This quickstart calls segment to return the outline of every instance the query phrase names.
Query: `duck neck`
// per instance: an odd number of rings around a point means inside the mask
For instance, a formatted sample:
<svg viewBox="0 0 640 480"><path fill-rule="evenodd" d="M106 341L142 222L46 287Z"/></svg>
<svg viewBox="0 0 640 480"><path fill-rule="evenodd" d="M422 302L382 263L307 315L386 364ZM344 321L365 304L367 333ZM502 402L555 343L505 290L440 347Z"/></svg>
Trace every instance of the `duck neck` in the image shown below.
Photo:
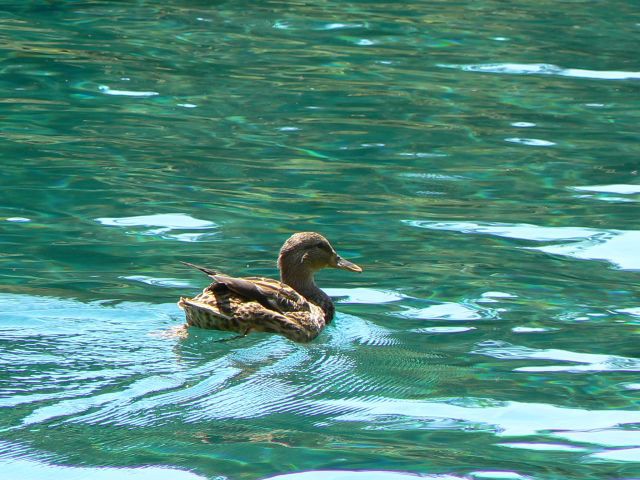
<svg viewBox="0 0 640 480"><path fill-rule="evenodd" d="M301 271L299 270L292 274L286 269L281 270L281 281L291 287L307 299L315 303L318 302L314 301L324 295L324 292L316 285L313 271L307 270Z"/></svg>
<svg viewBox="0 0 640 480"><path fill-rule="evenodd" d="M325 320L328 324L332 319L334 314L334 307L330 297L316 285L314 277L314 272L310 270L299 271L298 269L293 276L286 268L281 271L281 281L295 290L305 298L311 302L319 306L325 313Z"/></svg>

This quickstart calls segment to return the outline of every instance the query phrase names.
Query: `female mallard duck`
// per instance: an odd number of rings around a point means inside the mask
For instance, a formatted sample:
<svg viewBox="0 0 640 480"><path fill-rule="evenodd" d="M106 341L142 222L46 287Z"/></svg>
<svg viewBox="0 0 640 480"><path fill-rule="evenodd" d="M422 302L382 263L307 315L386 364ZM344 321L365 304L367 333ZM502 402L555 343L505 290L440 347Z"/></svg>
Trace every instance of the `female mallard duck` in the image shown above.
<svg viewBox="0 0 640 480"><path fill-rule="evenodd" d="M314 272L327 267L336 268L357 272L363 271L360 267L340 257L329 243L322 235L312 232L303 232L292 235L282 246L278 259L281 280L254 277L246 278L230 277L215 271L187 263L205 273L215 281L194 298L181 298L178 304L185 311L188 326L233 331L246 335L251 331L279 333L294 341L305 342L312 341L333 318L335 309L331 298L315 285Z"/></svg>

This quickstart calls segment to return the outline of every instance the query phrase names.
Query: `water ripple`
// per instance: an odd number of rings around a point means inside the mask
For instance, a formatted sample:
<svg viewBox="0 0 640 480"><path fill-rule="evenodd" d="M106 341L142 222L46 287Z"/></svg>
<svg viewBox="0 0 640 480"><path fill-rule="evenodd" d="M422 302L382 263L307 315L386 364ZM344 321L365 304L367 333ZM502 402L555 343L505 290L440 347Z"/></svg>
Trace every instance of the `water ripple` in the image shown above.
<svg viewBox="0 0 640 480"><path fill-rule="evenodd" d="M610 185L579 186L571 187L571 189L577 192L586 192L580 195L574 195L578 198L592 198L598 200L612 202L621 202L625 203L638 201L637 196L640 192L640 185L626 184L614 184ZM625 195L622 197L619 195Z"/></svg>
<svg viewBox="0 0 640 480"><path fill-rule="evenodd" d="M135 275L131 276L124 276L118 277L127 280L139 282L149 285L156 286L171 288L180 288L195 287L190 283L183 280L172 278L159 278L141 275Z"/></svg>
<svg viewBox="0 0 640 480"><path fill-rule="evenodd" d="M405 318L431 320L465 321L495 319L499 318L498 311L472 305L468 305L451 302L438 304L422 308L407 308L400 312L392 313L396 316Z"/></svg>
<svg viewBox="0 0 640 480"><path fill-rule="evenodd" d="M604 429L640 422L640 412L633 410L593 410L574 408L566 408L542 403L510 402L502 402L489 399L474 399L468 397L463 401L456 399L442 399L438 401L402 400L389 398L326 400L311 402L311 407L334 414L333 421L361 423L365 426L386 424L393 429L395 421L388 421L395 418L404 425L403 429L408 429L408 420L419 420L418 429L423 422L429 429L433 428L432 422L445 422L445 428L454 428L464 430L471 428L477 429L482 426L500 436L522 436L542 434L548 431L574 431Z"/></svg>
<svg viewBox="0 0 640 480"><path fill-rule="evenodd" d="M591 458L598 460L606 461L610 461L633 462L640 463L640 448L632 448L630 449L622 449L608 450L590 455Z"/></svg>
<svg viewBox="0 0 640 480"><path fill-rule="evenodd" d="M334 321L334 326L328 327L325 331L329 338L330 345L339 348L352 349L358 344L379 346L386 345L392 345L398 342L392 335L392 331L374 323L352 315L341 313Z"/></svg>
<svg viewBox="0 0 640 480"><path fill-rule="evenodd" d="M444 68L452 68L472 72L525 75L549 75L566 77L583 78L603 80L619 80L640 79L640 72L616 71L604 71L568 68L564 68L550 64L525 64L503 63L487 64L451 65L443 64L437 65Z"/></svg>
<svg viewBox="0 0 640 480"><path fill-rule="evenodd" d="M588 451L588 449L571 445L552 443L538 443L516 442L511 443L500 443L496 445L511 448L520 448L529 450L551 452L583 452Z"/></svg>
<svg viewBox="0 0 640 480"><path fill-rule="evenodd" d="M108 405L95 412L70 419L74 422L97 424L149 425L156 424L167 415L161 413L162 409L169 406L186 405L194 404L200 399L218 390L231 378L239 373L239 369L227 368L216 369L215 373L192 386L185 386L197 379L195 372L175 376L175 378L164 379L166 385L155 387L152 382L147 388L135 384L116 393L114 398L110 398L110 394L106 394L101 398L88 399L92 406L101 406L104 402ZM174 390L167 393L156 394L164 390ZM100 400L108 400L101 403Z"/></svg>
<svg viewBox="0 0 640 480"><path fill-rule="evenodd" d="M403 480L420 478L424 478L434 480L463 480L464 477L455 476L443 474L423 474L404 472L369 470L360 470L356 471L342 470L318 470L316 471L307 471L274 476L265 478L262 480Z"/></svg>
<svg viewBox="0 0 640 480"><path fill-rule="evenodd" d="M627 195L640 194L640 185L626 184L612 184L610 185L602 185L580 186L570 187L574 190L579 191L583 191L603 193L611 193Z"/></svg>
<svg viewBox="0 0 640 480"><path fill-rule="evenodd" d="M218 225L213 222L194 218L186 214L180 213L174 213L170 214L160 214L125 217L110 217L96 218L95 221L105 226L126 227L160 227L147 230L126 231L130 234L136 234L158 236L162 238L188 242L195 242L204 240L209 238L217 232L197 233L198 232L175 233L170 233L176 230L208 230L217 229Z"/></svg>
<svg viewBox="0 0 640 480"><path fill-rule="evenodd" d="M556 145L556 143L546 140L533 138L512 137L508 138L505 138L505 141L512 143L516 143L524 145L533 146L552 146Z"/></svg>
<svg viewBox="0 0 640 480"><path fill-rule="evenodd" d="M425 328L413 329L412 332L418 333L441 334L454 334L467 332L472 331L476 329L475 327L429 327Z"/></svg>
<svg viewBox="0 0 640 480"><path fill-rule="evenodd" d="M171 378L156 376L157 377L146 378L135 382L125 389L117 392L107 393L94 396L87 396L76 399L65 400L49 406L39 408L23 419L23 425L27 425L45 422L58 417L76 415L92 408L100 406L105 404L109 404L105 417L118 411L133 399L150 393L179 387L183 382Z"/></svg>
<svg viewBox="0 0 640 480"><path fill-rule="evenodd" d="M111 467L99 467L95 468L85 467L73 467L19 459L0 460L0 467L6 479L20 480L49 479L82 480L90 478L94 480L112 480L116 478L124 480L205 480L205 477L183 470L167 467L154 467L142 466L137 468Z"/></svg>
<svg viewBox="0 0 640 480"><path fill-rule="evenodd" d="M470 477L474 479L504 480L533 480L533 477L527 475L523 475L514 471L504 470L487 470L483 471L478 471L470 472Z"/></svg>
<svg viewBox="0 0 640 480"><path fill-rule="evenodd" d="M606 429L599 429L591 431L578 431L554 432L553 436L580 443L594 444L606 447L640 447L640 430Z"/></svg>
<svg viewBox="0 0 640 480"><path fill-rule="evenodd" d="M105 85L102 85L97 88L102 93L108 95L118 96L141 97L151 97L159 95L159 92L149 91L134 91L113 89Z"/></svg>
<svg viewBox="0 0 640 480"><path fill-rule="evenodd" d="M490 235L515 239L520 239L540 242L549 241L569 240L574 243L562 244L556 244L540 247L522 247L547 253L588 260L605 260L610 262L621 269L632 270L640 270L640 249L634 247L640 243L640 231L634 230L603 230L579 227L544 227L527 224L433 221L403 220L406 224L415 227L436 230L448 230L463 233Z"/></svg>
<svg viewBox="0 0 640 480"><path fill-rule="evenodd" d="M502 341L487 341L480 344L472 353L485 355L500 359L536 359L577 363L581 365L562 365L517 367L514 371L529 372L564 372L573 373L619 371L640 371L640 359L611 355L580 353L557 349L536 349L515 345Z"/></svg>
<svg viewBox="0 0 640 480"><path fill-rule="evenodd" d="M191 411L185 414L185 422L199 422L204 420L223 419L239 419L258 418L274 413L288 410L291 403L295 403L295 391L287 382L280 379L257 375L241 383L230 386L223 390L219 390L205 398L191 404Z"/></svg>
<svg viewBox="0 0 640 480"><path fill-rule="evenodd" d="M405 296L396 292L359 287L361 288L326 288L324 289L327 294L333 297L339 297L337 302L344 303L367 304L377 304L401 301Z"/></svg>
<svg viewBox="0 0 640 480"><path fill-rule="evenodd" d="M305 366L308 373L304 377L306 383L297 388L299 392L298 397L303 398L309 398L313 395L318 395L328 391L338 389L344 386L356 390L361 389L361 382L353 381L358 379L353 373L357 365L353 359L345 355L337 354L329 354L327 351L324 355L320 356L312 363ZM309 374L313 371L313 375Z"/></svg>
<svg viewBox="0 0 640 480"><path fill-rule="evenodd" d="M4 441L0 441L0 469L4 478L12 480L60 479L69 480L84 480L89 478L99 480L112 480L116 478L126 480L203 480L206 478L186 470L159 465L157 466L121 467L99 466L101 467L72 466L57 464L56 459L52 454L36 450L23 444ZM226 480L226 477L218 477L214 480Z"/></svg>

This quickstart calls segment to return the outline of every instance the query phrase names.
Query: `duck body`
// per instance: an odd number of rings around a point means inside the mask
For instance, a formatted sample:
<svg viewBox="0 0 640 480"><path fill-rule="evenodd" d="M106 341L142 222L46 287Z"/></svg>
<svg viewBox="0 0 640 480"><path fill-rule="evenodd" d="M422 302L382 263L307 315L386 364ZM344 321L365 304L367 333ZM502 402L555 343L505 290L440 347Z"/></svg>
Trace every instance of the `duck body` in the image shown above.
<svg viewBox="0 0 640 480"><path fill-rule="evenodd" d="M207 268L185 263L204 272L215 281L194 298L180 298L178 305L184 309L188 326L237 332L245 336L252 331L278 333L296 342L308 342L314 339L333 318L335 309L330 297L315 285L313 273L321 268L330 267L358 272L363 271L360 267L339 257L325 238L314 232L303 232L295 234L287 240L281 249L278 264L281 274L281 280L259 277L231 277Z"/></svg>
<svg viewBox="0 0 640 480"><path fill-rule="evenodd" d="M208 329L231 331L246 335L252 331L278 333L294 341L305 342L313 340L322 330L327 322L324 311L317 305L310 302L289 286L279 281L267 278L251 277L238 279L251 284L260 292L264 292L264 297L273 304L267 306L257 300L235 292L222 282L215 282L204 289L202 293L191 299L181 297L179 305L185 310L187 325Z"/></svg>

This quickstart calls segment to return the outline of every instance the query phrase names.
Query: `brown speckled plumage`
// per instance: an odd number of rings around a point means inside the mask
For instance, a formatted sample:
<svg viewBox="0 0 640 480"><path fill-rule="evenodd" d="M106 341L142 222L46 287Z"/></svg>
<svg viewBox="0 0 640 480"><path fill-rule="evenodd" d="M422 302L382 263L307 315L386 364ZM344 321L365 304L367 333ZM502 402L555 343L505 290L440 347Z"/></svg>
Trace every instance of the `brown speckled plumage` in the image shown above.
<svg viewBox="0 0 640 480"><path fill-rule="evenodd" d="M360 272L362 268L341 258L323 236L312 231L293 234L284 244L278 258L281 280L254 277L244 278L233 278L203 267L187 264L206 272L215 281L194 298L181 298L178 305L185 310L187 325L236 332L244 335L252 331L279 333L294 341L307 342L314 339L334 316L334 306L329 296L315 285L314 274L317 270L328 267Z"/></svg>

